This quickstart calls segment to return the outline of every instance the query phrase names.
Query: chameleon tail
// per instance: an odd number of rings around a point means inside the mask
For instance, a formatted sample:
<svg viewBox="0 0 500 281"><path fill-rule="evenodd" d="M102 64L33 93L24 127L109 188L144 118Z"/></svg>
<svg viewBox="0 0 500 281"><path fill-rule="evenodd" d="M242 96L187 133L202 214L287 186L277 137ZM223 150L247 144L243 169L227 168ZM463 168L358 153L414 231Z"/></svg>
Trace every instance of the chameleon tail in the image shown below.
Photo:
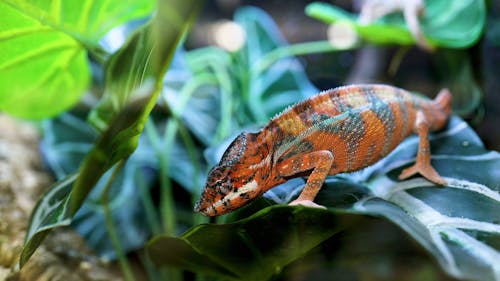
<svg viewBox="0 0 500 281"><path fill-rule="evenodd" d="M445 88L440 91L436 97L431 103L431 106L433 109L432 119L435 121L431 123L432 127L432 130L438 130L444 127L449 117L452 112L452 95L449 90Z"/></svg>
<svg viewBox="0 0 500 281"><path fill-rule="evenodd" d="M451 114L452 110L452 95L450 91L446 88L441 90L433 101L433 105L448 116Z"/></svg>

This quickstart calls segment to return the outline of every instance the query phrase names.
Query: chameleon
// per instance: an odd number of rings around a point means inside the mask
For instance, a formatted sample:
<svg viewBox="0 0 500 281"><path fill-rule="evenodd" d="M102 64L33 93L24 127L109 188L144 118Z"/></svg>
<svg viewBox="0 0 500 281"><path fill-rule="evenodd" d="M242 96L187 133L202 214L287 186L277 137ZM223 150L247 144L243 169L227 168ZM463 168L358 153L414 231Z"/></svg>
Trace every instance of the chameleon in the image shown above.
<svg viewBox="0 0 500 281"><path fill-rule="evenodd" d="M418 149L415 163L401 172L398 179L403 180L417 174L438 185L446 185L446 182L431 165L430 158L429 132L438 131L445 126L452 110L452 95L448 89L441 90L434 100L413 94L401 88L379 84L344 86L325 91L290 107L271 119L269 123L258 132L243 132L235 138L224 153L219 163L210 170L206 184L193 210L207 216L218 216L242 207L268 190L295 177L308 177L305 186L297 198L288 204L322 208L326 208L313 202L327 176L360 170L375 163L388 154L409 135L417 134L419 138Z"/></svg>

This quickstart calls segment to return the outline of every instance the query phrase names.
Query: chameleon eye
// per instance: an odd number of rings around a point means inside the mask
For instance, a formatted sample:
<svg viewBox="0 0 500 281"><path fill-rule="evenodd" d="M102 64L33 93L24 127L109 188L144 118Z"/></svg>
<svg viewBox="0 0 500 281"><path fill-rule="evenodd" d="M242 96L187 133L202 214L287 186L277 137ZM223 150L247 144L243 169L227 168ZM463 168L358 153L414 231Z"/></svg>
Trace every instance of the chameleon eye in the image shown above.
<svg viewBox="0 0 500 281"><path fill-rule="evenodd" d="M224 182L219 185L218 186L218 190L220 194L224 194L224 195L228 193L231 189L228 183L226 182Z"/></svg>

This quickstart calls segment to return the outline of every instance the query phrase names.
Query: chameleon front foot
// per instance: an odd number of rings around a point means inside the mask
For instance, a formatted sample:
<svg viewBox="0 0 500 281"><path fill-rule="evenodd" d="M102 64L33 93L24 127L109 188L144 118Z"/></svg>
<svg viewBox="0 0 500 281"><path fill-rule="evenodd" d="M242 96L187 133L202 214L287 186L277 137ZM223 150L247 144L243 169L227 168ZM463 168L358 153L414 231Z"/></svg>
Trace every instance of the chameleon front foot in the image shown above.
<svg viewBox="0 0 500 281"><path fill-rule="evenodd" d="M419 163L417 163L412 166L403 170L399 177L400 181L408 178L416 174L421 174L422 176L430 181L435 183L439 185L446 185L446 180L443 179L432 166L428 165L423 165Z"/></svg>
<svg viewBox="0 0 500 281"><path fill-rule="evenodd" d="M313 208L326 209L327 209L326 207L321 205L317 204L310 200L301 200L297 199L289 203L290 206L295 206L300 205Z"/></svg>

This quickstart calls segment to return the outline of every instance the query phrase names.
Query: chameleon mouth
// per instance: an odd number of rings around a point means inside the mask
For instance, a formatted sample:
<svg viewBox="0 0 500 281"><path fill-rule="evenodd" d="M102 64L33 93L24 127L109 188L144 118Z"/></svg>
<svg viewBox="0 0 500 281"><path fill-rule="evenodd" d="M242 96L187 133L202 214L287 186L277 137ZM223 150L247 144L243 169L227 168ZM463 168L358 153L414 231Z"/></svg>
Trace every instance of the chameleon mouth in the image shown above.
<svg viewBox="0 0 500 281"><path fill-rule="evenodd" d="M210 209L210 206L205 202L204 202L203 198L200 198L196 203L194 207L194 211L198 213L200 213L206 216L211 216L209 215L213 212L208 212L208 209Z"/></svg>
<svg viewBox="0 0 500 281"><path fill-rule="evenodd" d="M243 205L253 199L257 193L258 184L256 180L252 180L251 182L247 183L233 192L229 194L215 202L210 204L202 199L202 198L195 204L194 211L202 214L206 216L216 216L224 214L229 212Z"/></svg>

